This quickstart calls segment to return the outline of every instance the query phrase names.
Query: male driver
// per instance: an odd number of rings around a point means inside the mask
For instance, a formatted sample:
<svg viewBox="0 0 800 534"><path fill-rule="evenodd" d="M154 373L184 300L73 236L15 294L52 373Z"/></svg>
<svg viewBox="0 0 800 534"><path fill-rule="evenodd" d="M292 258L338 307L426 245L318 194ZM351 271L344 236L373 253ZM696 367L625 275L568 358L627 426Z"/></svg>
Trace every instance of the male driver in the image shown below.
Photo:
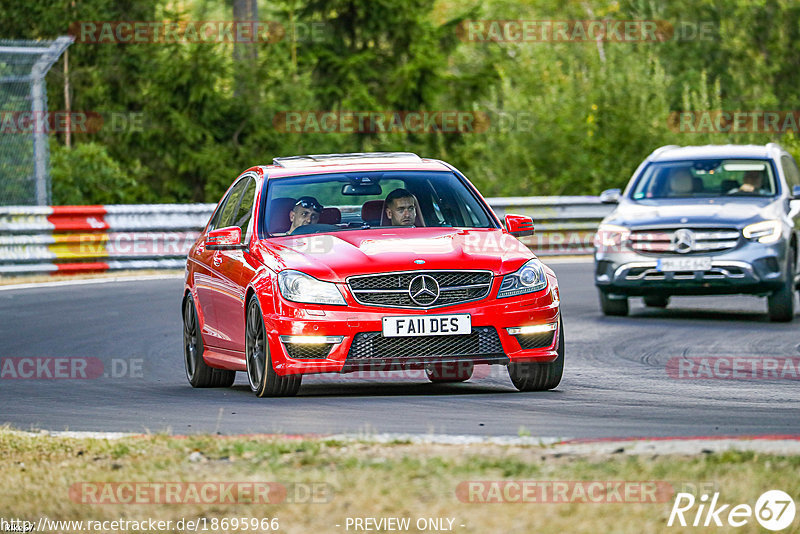
<svg viewBox="0 0 800 534"><path fill-rule="evenodd" d="M669 196L684 196L691 195L693 188L693 176L691 172L687 167L673 168L669 176Z"/></svg>
<svg viewBox="0 0 800 534"><path fill-rule="evenodd" d="M743 184L738 188L738 192L763 194L765 192L762 188L763 180L763 175L761 171L754 171L746 171L743 177Z"/></svg>
<svg viewBox="0 0 800 534"><path fill-rule="evenodd" d="M310 224L315 224L319 221L320 215L323 209L322 205L313 197L309 196L304 196L299 198L294 207L289 213L289 217L291 225L287 233L288 236L298 227Z"/></svg>
<svg viewBox="0 0 800 534"><path fill-rule="evenodd" d="M385 207L386 215L392 226L413 226L416 218L416 201L414 196L407 190L402 188L398 188L389 193L385 201Z"/></svg>

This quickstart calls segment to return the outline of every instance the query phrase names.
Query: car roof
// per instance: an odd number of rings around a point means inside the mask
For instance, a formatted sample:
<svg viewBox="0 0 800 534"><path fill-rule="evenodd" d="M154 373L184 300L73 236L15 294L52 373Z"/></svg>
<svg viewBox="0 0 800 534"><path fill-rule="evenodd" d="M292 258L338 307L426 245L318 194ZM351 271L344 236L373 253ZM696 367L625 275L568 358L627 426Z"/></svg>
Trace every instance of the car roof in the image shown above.
<svg viewBox="0 0 800 534"><path fill-rule="evenodd" d="M399 170L418 171L452 171L451 167L440 160L421 158L415 154L409 153L391 153L379 152L377 153L327 154L319 155L297 156L286 158L275 158L272 165L266 165L260 166L269 179L304 175L346 172L393 171Z"/></svg>
<svg viewBox="0 0 800 534"><path fill-rule="evenodd" d="M737 145L733 144L721 145L687 146L678 146L674 145L662 147L654 151L648 158L652 161L667 161L720 158L755 158L762 159L774 156L783 151L777 144L771 143L767 145Z"/></svg>

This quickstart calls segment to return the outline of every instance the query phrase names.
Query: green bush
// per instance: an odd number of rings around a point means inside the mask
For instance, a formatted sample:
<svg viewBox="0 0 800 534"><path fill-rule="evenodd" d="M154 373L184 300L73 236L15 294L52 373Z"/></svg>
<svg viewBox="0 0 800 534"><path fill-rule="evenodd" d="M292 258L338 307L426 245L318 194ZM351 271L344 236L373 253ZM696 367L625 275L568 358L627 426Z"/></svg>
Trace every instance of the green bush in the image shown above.
<svg viewBox="0 0 800 534"><path fill-rule="evenodd" d="M53 205L107 204L130 203L145 197L139 190L136 178L137 169L127 169L109 155L104 145L90 142L80 144L70 149L56 143L51 143L51 172Z"/></svg>

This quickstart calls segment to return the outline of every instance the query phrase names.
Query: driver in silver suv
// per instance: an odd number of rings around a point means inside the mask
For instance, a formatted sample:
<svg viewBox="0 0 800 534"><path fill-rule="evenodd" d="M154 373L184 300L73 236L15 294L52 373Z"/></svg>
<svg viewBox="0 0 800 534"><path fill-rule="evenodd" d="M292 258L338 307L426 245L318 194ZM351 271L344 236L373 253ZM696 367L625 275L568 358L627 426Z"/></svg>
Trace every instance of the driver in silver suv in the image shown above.
<svg viewBox="0 0 800 534"><path fill-rule="evenodd" d="M628 297L643 297L646 306L666 308L672 295L752 294L767 297L768 316L774 321L792 321L795 313L795 290L798 286L797 259L800 228L800 171L792 156L776 143L763 146L748 145L666 146L655 150L636 170L624 192L614 189L602 192L601 202L619 204L602 222L595 237L595 284L598 288L601 308L605 315L627 315L629 311Z"/></svg>

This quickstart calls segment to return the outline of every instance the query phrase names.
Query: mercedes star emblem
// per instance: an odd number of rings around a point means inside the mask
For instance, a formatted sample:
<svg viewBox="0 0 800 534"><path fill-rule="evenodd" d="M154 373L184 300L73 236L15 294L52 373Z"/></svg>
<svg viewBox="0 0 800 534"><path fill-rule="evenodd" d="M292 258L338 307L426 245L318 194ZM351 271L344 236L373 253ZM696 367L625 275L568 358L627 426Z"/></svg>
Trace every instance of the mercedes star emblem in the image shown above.
<svg viewBox="0 0 800 534"><path fill-rule="evenodd" d="M688 229L679 229L674 232L672 239L672 246L674 251L683 254L691 252L695 246L695 233Z"/></svg>
<svg viewBox="0 0 800 534"><path fill-rule="evenodd" d="M421 306L428 306L432 304L438 299L440 292L439 286L437 282L432 276L426 275L420 275L413 278L409 285L409 295L413 302Z"/></svg>

